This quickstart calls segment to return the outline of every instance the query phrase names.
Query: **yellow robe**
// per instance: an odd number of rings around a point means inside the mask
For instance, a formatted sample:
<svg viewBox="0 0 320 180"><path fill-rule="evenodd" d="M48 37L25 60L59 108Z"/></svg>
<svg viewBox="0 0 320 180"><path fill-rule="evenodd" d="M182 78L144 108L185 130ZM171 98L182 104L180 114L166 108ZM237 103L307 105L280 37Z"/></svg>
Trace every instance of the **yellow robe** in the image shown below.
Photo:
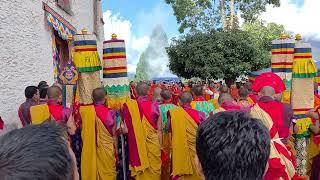
<svg viewBox="0 0 320 180"><path fill-rule="evenodd" d="M82 121L82 128L81 135L83 143L81 158L81 176L82 180L96 180L97 178L97 156L96 139L95 124L96 114L95 109L93 105L89 105L91 106L80 106L80 113Z"/></svg>
<svg viewBox="0 0 320 180"><path fill-rule="evenodd" d="M177 176L182 180L202 180L200 173L198 166L197 168L196 157L197 159L196 152L196 134L198 126L196 123L184 109L180 107L178 107L170 110L171 118L172 140L172 172L173 178Z"/></svg>
<svg viewBox="0 0 320 180"><path fill-rule="evenodd" d="M129 110L131 116L133 128L137 145L138 152L141 164L140 166L134 166L134 167L130 165L129 167L131 171L131 176L135 178L135 180L160 180L161 172L161 154L159 138L157 130L153 128L146 118L147 117L140 118L140 114L138 105L135 100L128 100L126 104Z"/></svg>
<svg viewBox="0 0 320 180"><path fill-rule="evenodd" d="M81 157L81 175L83 180L116 180L116 165L114 143L114 139L105 127L102 122L97 116L93 105L88 106L80 106L80 113L82 120L82 129L81 133L83 144L82 152Z"/></svg>
<svg viewBox="0 0 320 180"><path fill-rule="evenodd" d="M218 102L218 99L210 99L208 102L212 103L215 109L218 109L220 106Z"/></svg>
<svg viewBox="0 0 320 180"><path fill-rule="evenodd" d="M97 178L99 180L115 180L116 178L116 163L115 154L114 141L113 137L105 127L101 120L97 117L96 116L96 120L97 140L97 173L98 171Z"/></svg>
<svg viewBox="0 0 320 180"><path fill-rule="evenodd" d="M42 104L40 105L33 106L30 108L31 122L33 124L40 124L46 121L47 120L49 120L51 115L49 109L48 105L46 104Z"/></svg>

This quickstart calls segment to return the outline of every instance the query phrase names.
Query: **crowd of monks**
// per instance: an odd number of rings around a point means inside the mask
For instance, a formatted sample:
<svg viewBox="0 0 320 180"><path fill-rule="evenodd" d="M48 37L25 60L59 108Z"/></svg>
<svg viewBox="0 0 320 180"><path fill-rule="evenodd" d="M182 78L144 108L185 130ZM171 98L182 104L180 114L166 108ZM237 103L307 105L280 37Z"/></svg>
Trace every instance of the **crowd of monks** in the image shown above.
<svg viewBox="0 0 320 180"><path fill-rule="evenodd" d="M253 92L249 82L239 86L233 85L228 87L219 83L205 84L151 84L147 82L130 83L131 98L124 104L120 112L108 108L106 104L105 92L103 88L98 88L92 91L93 104L80 106L78 114L82 120L81 125L77 125L75 110L61 106L62 96L61 88L57 86L46 87L46 94L40 103L28 105L30 112L19 110L20 117L23 125L38 124L48 121L55 121L63 125L70 136L70 143L78 144L74 140L77 135L81 142L80 146L72 146L77 158L79 173L84 180L96 179L109 180L119 178L119 167L126 168L118 165L126 158L128 173L122 175L128 179L145 180L189 179L193 180L204 179L202 171L197 158L196 147L196 135L199 124L214 114L225 111L244 111L248 113L254 118L260 119L270 132L270 155L264 179L268 180L283 179L307 179L308 177L299 175L297 171L295 152L291 137L295 130L292 110L290 106L281 102L281 92L277 92L272 86L260 87L258 92ZM314 118L314 125L309 128L315 133L319 133L319 116L317 110L309 111L308 116ZM320 168L312 171L310 162L309 177L319 177ZM118 140L120 136L125 136L126 150L121 148ZM309 161L319 158L317 150ZM320 102L320 98L316 97L316 103ZM35 99L39 92L30 98ZM314 146L319 149L318 143Z"/></svg>

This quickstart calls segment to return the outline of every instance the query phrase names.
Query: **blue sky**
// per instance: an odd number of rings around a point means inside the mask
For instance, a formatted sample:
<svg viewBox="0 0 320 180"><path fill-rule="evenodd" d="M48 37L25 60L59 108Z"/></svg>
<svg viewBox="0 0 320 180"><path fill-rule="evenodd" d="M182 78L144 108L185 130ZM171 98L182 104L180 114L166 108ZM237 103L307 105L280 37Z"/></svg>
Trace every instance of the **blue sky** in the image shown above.
<svg viewBox="0 0 320 180"><path fill-rule="evenodd" d="M116 33L119 39L124 39L126 42L126 48L128 64L128 71L135 74L136 65L142 52L146 49L149 43L151 33L154 27L161 24L169 39L179 35L178 31L178 27L172 8L166 4L164 0L136 0L132 1L128 0L103 0L103 7L105 25L104 27L105 35L105 39L110 39L111 33ZM150 60L149 64L152 66L158 66L159 64L168 63L168 58L163 58L165 59ZM160 76L171 75L166 65L156 73Z"/></svg>
<svg viewBox="0 0 320 180"><path fill-rule="evenodd" d="M110 40L110 34L113 32L117 33L119 38L126 40L127 55L129 72L134 72L140 56L147 46L150 40L150 35L153 27L159 24L163 27L170 39L179 35L178 31L178 27L172 8L164 2L166 0L103 0L103 7L105 26L105 38ZM320 21L312 21L318 13L320 5L320 0L281 0L281 8L275 8L271 6L267 6L267 12L261 14L260 19L264 20L267 22L275 22L279 24L283 24L287 30L296 33L300 33L306 39L316 43L314 45L314 51L318 54L320 54L318 47L320 47L319 38L320 40ZM162 71L168 72L168 68ZM167 63L165 60L163 63Z"/></svg>
<svg viewBox="0 0 320 180"><path fill-rule="evenodd" d="M178 35L177 27L178 27L172 8L163 1L165 0L107 0L103 0L103 11L110 10L115 14L119 13L122 17L128 20L132 23L132 30L137 36L141 36L150 33L153 27L148 26L144 27L140 27L143 23L150 24L155 24L153 25L161 24L164 28L169 37ZM160 15L164 15L161 17L147 17L153 15L157 16Z"/></svg>

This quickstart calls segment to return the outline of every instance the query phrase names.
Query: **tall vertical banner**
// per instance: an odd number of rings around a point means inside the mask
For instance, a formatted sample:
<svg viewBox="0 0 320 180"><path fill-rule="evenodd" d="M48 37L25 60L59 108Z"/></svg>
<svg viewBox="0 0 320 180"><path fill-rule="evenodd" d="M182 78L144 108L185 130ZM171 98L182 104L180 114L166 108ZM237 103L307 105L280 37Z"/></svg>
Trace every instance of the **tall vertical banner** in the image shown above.
<svg viewBox="0 0 320 180"><path fill-rule="evenodd" d="M130 98L130 93L128 77L127 70L127 63L126 56L125 41L117 38L114 33L111 40L104 41L103 48L103 59L104 63L103 76L103 81L105 88L106 93L107 91L107 99L108 107L119 110L124 103Z"/></svg>
<svg viewBox="0 0 320 180"><path fill-rule="evenodd" d="M294 55L292 75L292 87L291 104L294 111L295 119L297 120L295 126L298 127L298 131L295 135L296 140L295 143L295 148L297 151L297 169L299 175L306 175L307 171L308 150L309 138L311 133L309 130L310 125L312 124L312 120L306 115L307 111L308 111L314 107L314 79L317 75L317 69L315 64L312 58L312 49L310 44L302 42L301 36L297 34L296 41L294 51Z"/></svg>
<svg viewBox="0 0 320 180"><path fill-rule="evenodd" d="M92 34L87 34L87 30L82 30L82 34L78 34L74 35L74 50L73 55L74 63L79 73L78 87L79 89L79 98L80 104L90 104L93 102L91 97L92 91L96 88L101 87L100 72L99 72L102 68L100 59L97 50L97 45L96 36Z"/></svg>
<svg viewBox="0 0 320 180"><path fill-rule="evenodd" d="M272 72L278 75L283 81L286 86L286 90L283 94L283 101L290 103L290 99L292 80L292 72L293 60L295 41L292 39L287 39L282 35L281 39L276 40L272 41L272 49L271 68Z"/></svg>

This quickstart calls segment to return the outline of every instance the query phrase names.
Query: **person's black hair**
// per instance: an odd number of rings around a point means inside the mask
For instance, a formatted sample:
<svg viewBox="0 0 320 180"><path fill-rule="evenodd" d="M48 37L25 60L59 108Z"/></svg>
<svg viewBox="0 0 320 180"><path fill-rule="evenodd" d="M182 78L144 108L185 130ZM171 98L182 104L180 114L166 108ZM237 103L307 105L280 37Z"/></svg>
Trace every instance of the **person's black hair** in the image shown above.
<svg viewBox="0 0 320 180"><path fill-rule="evenodd" d="M32 125L19 129L14 130L0 137L0 179L11 180L39 180L43 179L50 180L71 180L73 177L73 172L74 165L68 148L67 137L61 126L53 122L47 122L40 125Z"/></svg>
<svg viewBox="0 0 320 180"><path fill-rule="evenodd" d="M192 91L195 96L202 96L203 94L203 86L201 85L196 85L192 87Z"/></svg>
<svg viewBox="0 0 320 180"><path fill-rule="evenodd" d="M262 180L270 152L270 138L268 129L264 126L260 120L252 118L245 112L236 111L228 112L220 112L211 117L200 124L197 132L196 147L197 154L206 180Z"/></svg>
<svg viewBox="0 0 320 180"><path fill-rule="evenodd" d="M241 86L241 82L236 82L236 86L238 90Z"/></svg>
<svg viewBox="0 0 320 180"><path fill-rule="evenodd" d="M34 98L33 97L37 92L38 88L35 86L28 86L27 88L26 86L25 93L25 97L28 99Z"/></svg>
<svg viewBox="0 0 320 180"><path fill-rule="evenodd" d="M39 81L38 88L40 88L45 86L48 87L49 86L46 81L41 81L40 83Z"/></svg>
<svg viewBox="0 0 320 180"><path fill-rule="evenodd" d="M105 94L106 96L104 88L101 87L99 88L94 89L92 93L92 97L95 103L96 102L97 102L105 100Z"/></svg>
<svg viewBox="0 0 320 180"><path fill-rule="evenodd" d="M47 92L49 87L47 86L41 86L39 89L40 94L40 98L43 99L45 99L47 95Z"/></svg>

